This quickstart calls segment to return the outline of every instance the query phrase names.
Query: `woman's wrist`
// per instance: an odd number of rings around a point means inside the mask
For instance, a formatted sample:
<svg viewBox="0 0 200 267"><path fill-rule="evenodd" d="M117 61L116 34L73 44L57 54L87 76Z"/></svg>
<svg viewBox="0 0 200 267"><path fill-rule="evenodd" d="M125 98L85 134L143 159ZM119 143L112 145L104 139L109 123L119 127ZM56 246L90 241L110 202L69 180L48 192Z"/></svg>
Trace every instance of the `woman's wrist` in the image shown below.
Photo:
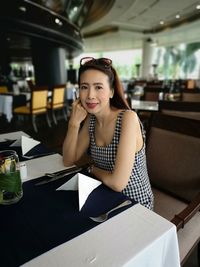
<svg viewBox="0 0 200 267"><path fill-rule="evenodd" d="M72 120L69 120L68 125L68 127L76 128L80 128L80 123L76 121Z"/></svg>

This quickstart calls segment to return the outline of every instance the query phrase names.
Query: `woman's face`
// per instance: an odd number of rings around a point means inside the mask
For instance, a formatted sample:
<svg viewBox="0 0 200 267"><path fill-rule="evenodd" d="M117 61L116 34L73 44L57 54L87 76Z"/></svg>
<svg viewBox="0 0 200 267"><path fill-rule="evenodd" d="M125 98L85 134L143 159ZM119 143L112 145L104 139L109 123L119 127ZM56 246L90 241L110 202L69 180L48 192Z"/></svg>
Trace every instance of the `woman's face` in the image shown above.
<svg viewBox="0 0 200 267"><path fill-rule="evenodd" d="M110 99L113 95L113 91L110 87L109 80L108 76L104 73L98 70L91 69L83 72L80 77L80 90L79 94L81 102L84 108L90 113L96 114L97 113L102 112L106 107L107 109L110 105Z"/></svg>

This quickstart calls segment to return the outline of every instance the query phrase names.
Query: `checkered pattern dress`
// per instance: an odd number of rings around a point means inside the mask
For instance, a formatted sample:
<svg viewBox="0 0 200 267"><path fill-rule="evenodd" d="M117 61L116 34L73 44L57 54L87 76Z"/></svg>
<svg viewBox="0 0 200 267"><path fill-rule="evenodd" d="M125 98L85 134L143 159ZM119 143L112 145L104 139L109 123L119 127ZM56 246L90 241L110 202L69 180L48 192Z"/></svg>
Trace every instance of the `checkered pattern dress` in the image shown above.
<svg viewBox="0 0 200 267"><path fill-rule="evenodd" d="M149 209L153 209L153 195L150 184L147 170L145 148L145 143L141 150L135 154L135 158L133 167L132 172L127 185L122 192L126 195L135 200ZM90 140L90 153L95 165L100 168L111 172L114 168L118 145L120 137L121 129L121 125L123 114L126 110L120 112L117 119L114 135L112 142L108 145L104 147L100 146L100 147L96 145L95 140L95 126L96 120L94 115L91 115L90 120L89 128ZM143 138L145 141L145 135L142 123L140 121Z"/></svg>

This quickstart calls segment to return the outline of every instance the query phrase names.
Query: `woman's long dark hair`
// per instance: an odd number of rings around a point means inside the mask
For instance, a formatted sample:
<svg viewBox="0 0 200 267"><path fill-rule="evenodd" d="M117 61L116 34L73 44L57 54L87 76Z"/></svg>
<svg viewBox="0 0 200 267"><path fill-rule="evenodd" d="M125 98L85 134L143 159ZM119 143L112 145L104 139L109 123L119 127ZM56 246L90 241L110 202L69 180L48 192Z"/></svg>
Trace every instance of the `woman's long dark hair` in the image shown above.
<svg viewBox="0 0 200 267"><path fill-rule="evenodd" d="M102 64L98 64L98 58L96 61L88 62L85 64L80 66L78 76L78 83L80 87L80 78L81 74L87 70L91 69L95 69L101 71L107 75L109 79L110 87L113 88L114 92L113 96L110 100L110 105L119 109L130 109L130 108L124 94L124 89L118 75L116 71L112 66L108 67L104 67Z"/></svg>

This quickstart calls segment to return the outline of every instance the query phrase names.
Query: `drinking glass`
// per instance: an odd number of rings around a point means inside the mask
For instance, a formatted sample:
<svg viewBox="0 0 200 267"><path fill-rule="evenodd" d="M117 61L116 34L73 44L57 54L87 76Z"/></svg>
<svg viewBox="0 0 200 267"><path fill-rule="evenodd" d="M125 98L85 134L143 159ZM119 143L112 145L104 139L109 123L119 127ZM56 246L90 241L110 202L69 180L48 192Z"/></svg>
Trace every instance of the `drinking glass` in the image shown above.
<svg viewBox="0 0 200 267"><path fill-rule="evenodd" d="M7 205L12 204L17 202L22 198L23 194L21 178L20 173L20 169L19 160L18 156L16 152L12 150L3 150L5 151L0 151L0 204Z"/></svg>

